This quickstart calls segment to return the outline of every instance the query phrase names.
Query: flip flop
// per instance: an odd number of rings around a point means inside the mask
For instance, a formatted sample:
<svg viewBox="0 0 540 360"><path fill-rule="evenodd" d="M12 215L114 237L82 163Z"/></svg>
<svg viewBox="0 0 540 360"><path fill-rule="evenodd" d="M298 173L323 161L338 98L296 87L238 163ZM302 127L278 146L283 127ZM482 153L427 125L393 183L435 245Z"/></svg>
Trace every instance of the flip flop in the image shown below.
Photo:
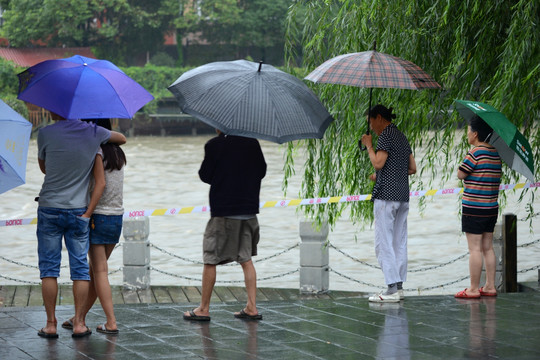
<svg viewBox="0 0 540 360"><path fill-rule="evenodd" d="M62 326L62 328L70 330L74 329L73 328L73 323L71 319L67 319L69 320L64 321L61 326Z"/></svg>
<svg viewBox="0 0 540 360"><path fill-rule="evenodd" d="M483 288L482 286L479 290L481 296L491 297L495 297L497 296L497 292L485 292L484 293Z"/></svg>
<svg viewBox="0 0 540 360"><path fill-rule="evenodd" d="M249 320L262 320L262 318L263 318L261 314L251 315L247 314L243 308L239 313L235 313L234 316L235 318Z"/></svg>
<svg viewBox="0 0 540 360"><path fill-rule="evenodd" d="M92 334L92 332L91 330L87 325L86 330L87 331L80 333L73 333L72 336L74 338L81 338Z"/></svg>
<svg viewBox="0 0 540 360"><path fill-rule="evenodd" d="M104 324L102 325L97 327L96 330L97 332L109 335L116 335L120 332L119 331L118 329L114 330L110 330L106 328L106 324Z"/></svg>
<svg viewBox="0 0 540 360"><path fill-rule="evenodd" d="M184 314L183 317L184 320L199 321L209 321L211 320L210 316L208 316L196 315L194 311L195 309L189 311L189 316L188 316Z"/></svg>
<svg viewBox="0 0 540 360"><path fill-rule="evenodd" d="M479 299L481 296L480 294L476 295L471 295L467 294L466 289L463 289L465 290L459 292L454 295L455 298L475 299Z"/></svg>
<svg viewBox="0 0 540 360"><path fill-rule="evenodd" d="M45 332L43 328L36 334L41 337L51 339L55 339L59 337L60 336L56 333L49 333Z"/></svg>

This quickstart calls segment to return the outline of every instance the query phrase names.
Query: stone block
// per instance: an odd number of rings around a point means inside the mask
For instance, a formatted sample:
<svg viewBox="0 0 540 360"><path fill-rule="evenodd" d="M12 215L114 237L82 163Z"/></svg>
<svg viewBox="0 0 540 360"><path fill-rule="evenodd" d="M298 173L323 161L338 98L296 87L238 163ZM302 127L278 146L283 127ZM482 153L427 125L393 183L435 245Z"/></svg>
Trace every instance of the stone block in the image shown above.
<svg viewBox="0 0 540 360"><path fill-rule="evenodd" d="M305 266L318 267L328 266L329 262L329 253L328 248L325 244L313 242L309 242L305 243L304 242L300 244L300 266L303 267Z"/></svg>
<svg viewBox="0 0 540 360"><path fill-rule="evenodd" d="M315 294L324 293L328 292L329 288L329 267L300 267L300 292L306 294Z"/></svg>
<svg viewBox="0 0 540 360"><path fill-rule="evenodd" d="M133 217L135 218L124 219L123 224L123 236L126 242L131 241L145 241L149 238L150 230L149 217Z"/></svg>
<svg viewBox="0 0 540 360"><path fill-rule="evenodd" d="M140 289L146 289L150 287L150 266L123 266L123 284L125 288Z"/></svg>
<svg viewBox="0 0 540 360"><path fill-rule="evenodd" d="M150 243L146 241L141 241L133 242L135 241L131 241L123 243L123 262L124 266L128 265L137 266L144 266L150 264Z"/></svg>
<svg viewBox="0 0 540 360"><path fill-rule="evenodd" d="M327 239L329 231L328 224L325 222L322 224L320 229L317 229L314 222L309 221L307 222L300 222L299 227L299 231L302 242L310 242L325 243Z"/></svg>

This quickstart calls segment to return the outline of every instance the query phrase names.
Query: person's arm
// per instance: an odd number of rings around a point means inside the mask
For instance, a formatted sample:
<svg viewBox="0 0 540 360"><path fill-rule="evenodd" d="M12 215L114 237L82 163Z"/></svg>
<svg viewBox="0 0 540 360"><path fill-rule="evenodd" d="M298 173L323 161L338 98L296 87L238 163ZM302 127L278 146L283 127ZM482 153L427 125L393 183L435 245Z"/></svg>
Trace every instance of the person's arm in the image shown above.
<svg viewBox="0 0 540 360"><path fill-rule="evenodd" d="M214 157L214 152L211 148L212 143L208 142L204 147L205 153L204 158L198 173L200 180L208 184L211 184L213 177L214 171L216 164Z"/></svg>
<svg viewBox="0 0 540 360"><path fill-rule="evenodd" d="M93 170L93 176L95 181L95 185L91 195L91 199L86 211L82 216L83 217L90 218L96 207L103 193L106 183L105 179L103 161L101 155L97 153L95 160Z"/></svg>
<svg viewBox="0 0 540 360"><path fill-rule="evenodd" d="M114 131L110 131L111 135L108 141L108 142L113 143L120 145L122 145L126 143L127 141L126 137L122 134L118 132Z"/></svg>
<svg viewBox="0 0 540 360"><path fill-rule="evenodd" d="M466 178L469 174L459 169L458 168L457 175L458 179L462 180Z"/></svg>
<svg viewBox="0 0 540 360"><path fill-rule="evenodd" d="M409 159L408 175L412 175L415 174L417 170L415 160L413 155L411 152Z"/></svg>
<svg viewBox="0 0 540 360"><path fill-rule="evenodd" d="M383 150L375 151L372 145L372 135L363 134L361 140L362 144L367 148L368 155L372 164L377 171L383 168L385 164L388 157L388 152Z"/></svg>
<svg viewBox="0 0 540 360"><path fill-rule="evenodd" d="M38 158L38 162L40 169L44 175L45 174L46 174L45 162L46 161Z"/></svg>

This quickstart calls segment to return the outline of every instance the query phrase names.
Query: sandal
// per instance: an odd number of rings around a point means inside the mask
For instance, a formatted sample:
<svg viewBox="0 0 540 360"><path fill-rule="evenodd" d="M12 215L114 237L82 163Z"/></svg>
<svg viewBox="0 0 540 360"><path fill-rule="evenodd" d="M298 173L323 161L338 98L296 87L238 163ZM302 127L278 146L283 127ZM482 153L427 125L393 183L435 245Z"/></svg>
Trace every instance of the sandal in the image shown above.
<svg viewBox="0 0 540 360"><path fill-rule="evenodd" d="M480 294L476 295L469 295L467 292L467 288L462 291L459 292L454 295L455 298L475 299L479 299L481 296Z"/></svg>
<svg viewBox="0 0 540 360"><path fill-rule="evenodd" d="M497 292L496 291L494 292L487 292L483 291L483 287L482 286L479 290L481 296L491 297L495 297L497 296Z"/></svg>

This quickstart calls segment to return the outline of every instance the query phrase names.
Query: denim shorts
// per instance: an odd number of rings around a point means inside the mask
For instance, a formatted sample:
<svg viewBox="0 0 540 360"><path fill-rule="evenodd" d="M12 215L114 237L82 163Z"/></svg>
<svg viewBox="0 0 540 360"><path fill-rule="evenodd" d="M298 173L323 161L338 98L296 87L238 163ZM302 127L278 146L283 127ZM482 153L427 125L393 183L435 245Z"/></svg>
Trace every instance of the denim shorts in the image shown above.
<svg viewBox="0 0 540 360"><path fill-rule="evenodd" d="M122 229L123 219L123 215L109 215L93 214L92 216L90 230L90 243L95 245L100 244L117 244L119 241Z"/></svg>
<svg viewBox="0 0 540 360"><path fill-rule="evenodd" d="M59 277L60 273L62 246L62 238L64 238L69 257L69 261L71 280L90 280L87 256L89 248L89 219L80 217L86 210L86 208L66 209L43 207L38 207L38 222L37 226L38 252L40 274L40 278L51 277Z"/></svg>

